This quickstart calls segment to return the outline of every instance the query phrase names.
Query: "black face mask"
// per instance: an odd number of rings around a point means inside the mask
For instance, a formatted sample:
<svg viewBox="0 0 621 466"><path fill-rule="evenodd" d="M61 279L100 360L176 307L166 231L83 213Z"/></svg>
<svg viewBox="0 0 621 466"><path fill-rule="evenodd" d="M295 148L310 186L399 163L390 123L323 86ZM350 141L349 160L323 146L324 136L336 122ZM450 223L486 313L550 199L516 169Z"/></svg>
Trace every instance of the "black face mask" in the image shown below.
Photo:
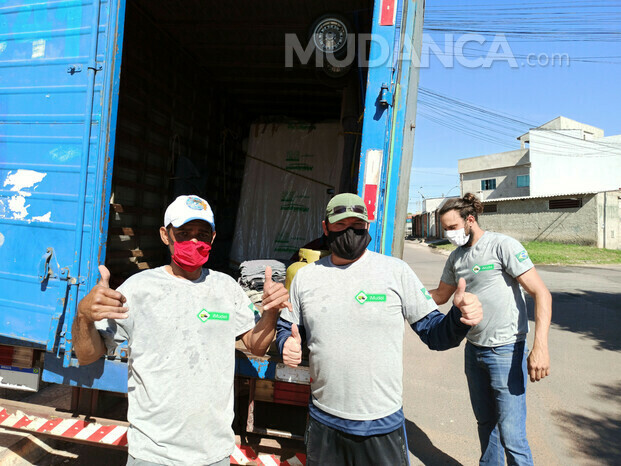
<svg viewBox="0 0 621 466"><path fill-rule="evenodd" d="M336 232L328 231L327 244L332 253L345 260L353 260L357 259L363 254L371 240L371 236L369 234L367 229L355 229L350 227L344 230Z"/></svg>

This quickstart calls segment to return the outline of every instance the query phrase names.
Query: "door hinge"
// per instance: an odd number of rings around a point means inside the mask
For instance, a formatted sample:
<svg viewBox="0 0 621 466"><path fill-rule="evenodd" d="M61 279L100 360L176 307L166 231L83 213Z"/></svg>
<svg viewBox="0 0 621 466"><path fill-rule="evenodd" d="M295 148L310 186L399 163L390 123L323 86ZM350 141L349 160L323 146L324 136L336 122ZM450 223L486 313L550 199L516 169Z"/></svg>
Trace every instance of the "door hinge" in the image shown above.
<svg viewBox="0 0 621 466"><path fill-rule="evenodd" d="M380 105L384 106L385 107L392 106L393 104L393 94L389 89L389 88L388 84L384 83L383 82L381 88L380 92L379 101Z"/></svg>

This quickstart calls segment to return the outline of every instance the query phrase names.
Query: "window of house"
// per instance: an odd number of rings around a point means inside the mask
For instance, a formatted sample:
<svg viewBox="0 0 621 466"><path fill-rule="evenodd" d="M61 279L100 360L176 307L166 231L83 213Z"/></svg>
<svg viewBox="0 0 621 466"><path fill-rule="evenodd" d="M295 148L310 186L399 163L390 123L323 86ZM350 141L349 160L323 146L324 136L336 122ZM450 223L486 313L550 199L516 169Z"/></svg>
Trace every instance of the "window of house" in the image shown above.
<svg viewBox="0 0 621 466"><path fill-rule="evenodd" d="M530 185L530 179L529 175L520 175L518 176L517 177L517 187L529 187Z"/></svg>
<svg viewBox="0 0 621 466"><path fill-rule="evenodd" d="M549 210L557 209L561 209L576 208L582 207L582 198L574 198L570 199L553 199L549 200Z"/></svg>
<svg viewBox="0 0 621 466"><path fill-rule="evenodd" d="M481 190L491 190L496 189L496 179L488 179L484 180L481 180Z"/></svg>
<svg viewBox="0 0 621 466"><path fill-rule="evenodd" d="M483 207L483 213L496 213L497 211L497 204L484 204Z"/></svg>

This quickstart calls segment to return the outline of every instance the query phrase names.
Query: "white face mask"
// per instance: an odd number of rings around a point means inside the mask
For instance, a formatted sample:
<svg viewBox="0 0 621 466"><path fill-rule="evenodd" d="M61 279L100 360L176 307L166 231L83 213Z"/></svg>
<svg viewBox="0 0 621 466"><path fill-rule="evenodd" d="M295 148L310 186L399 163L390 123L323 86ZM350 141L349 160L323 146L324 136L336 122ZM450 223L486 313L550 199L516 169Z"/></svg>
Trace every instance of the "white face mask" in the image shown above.
<svg viewBox="0 0 621 466"><path fill-rule="evenodd" d="M465 228L454 230L448 230L445 232L448 240L454 245L458 247L462 246L468 243L470 236L465 234Z"/></svg>

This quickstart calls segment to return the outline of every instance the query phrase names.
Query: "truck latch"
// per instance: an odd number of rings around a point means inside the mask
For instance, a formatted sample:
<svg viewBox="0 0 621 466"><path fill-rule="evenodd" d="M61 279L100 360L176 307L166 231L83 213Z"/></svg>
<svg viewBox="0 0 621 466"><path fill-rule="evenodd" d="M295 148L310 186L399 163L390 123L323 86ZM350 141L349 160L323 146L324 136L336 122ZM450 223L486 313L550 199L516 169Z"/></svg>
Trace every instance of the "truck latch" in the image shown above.
<svg viewBox="0 0 621 466"><path fill-rule="evenodd" d="M392 106L393 104L393 94L389 89L389 88L388 84L384 83L382 83L379 99L379 104L385 107Z"/></svg>
<svg viewBox="0 0 621 466"><path fill-rule="evenodd" d="M38 276L41 282L42 283L52 278L58 278L61 274L60 267L54 256L54 250L52 247L48 247L45 254L42 257L39 266L39 272ZM65 277L65 281L67 274L66 269L63 269Z"/></svg>

